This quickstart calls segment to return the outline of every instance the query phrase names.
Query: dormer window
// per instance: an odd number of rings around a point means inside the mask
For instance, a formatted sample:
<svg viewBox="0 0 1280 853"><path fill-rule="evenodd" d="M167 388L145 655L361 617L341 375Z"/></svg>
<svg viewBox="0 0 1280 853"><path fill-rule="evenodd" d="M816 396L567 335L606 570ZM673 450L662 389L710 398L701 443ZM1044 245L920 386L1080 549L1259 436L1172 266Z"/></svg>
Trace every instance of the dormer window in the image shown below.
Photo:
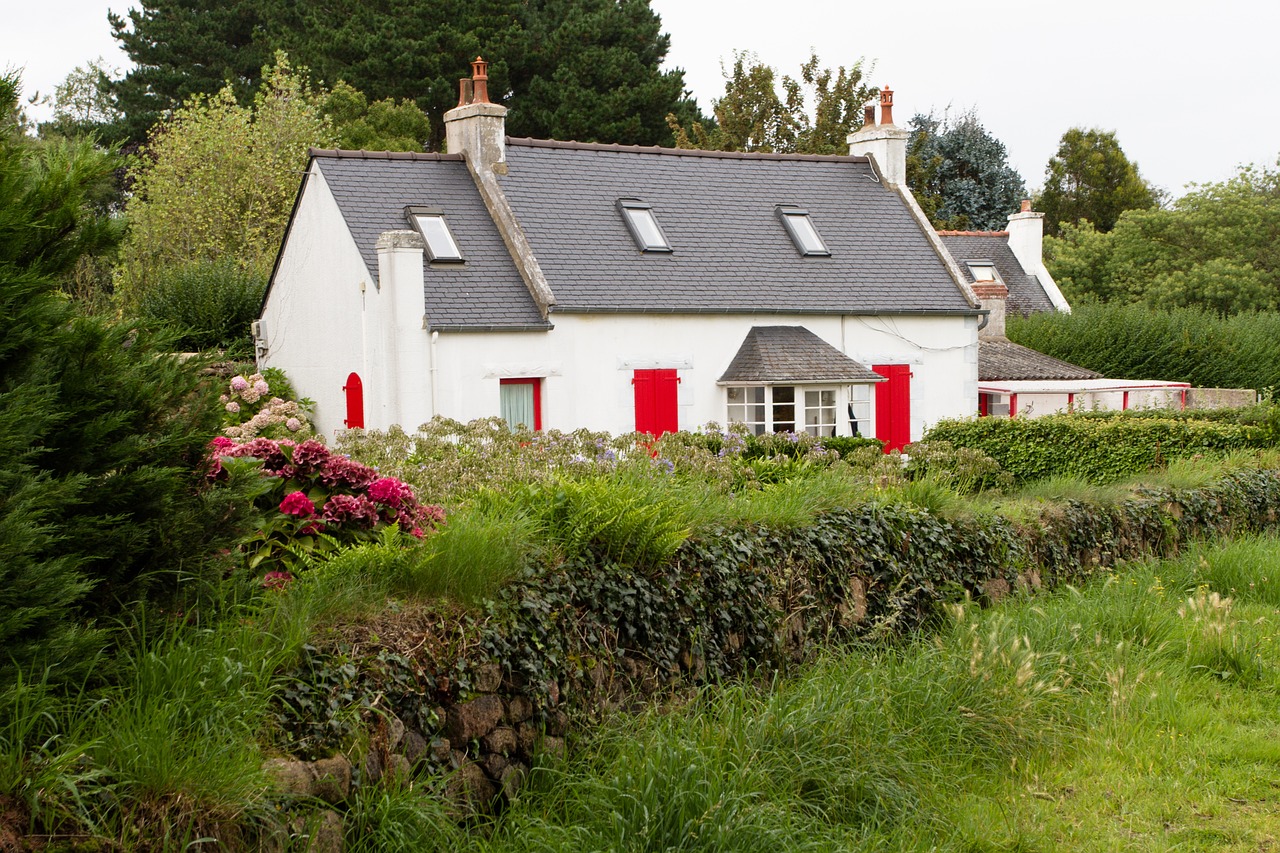
<svg viewBox="0 0 1280 853"><path fill-rule="evenodd" d="M794 206L778 205L776 211L797 249L805 256L830 256L831 254L817 230L807 210Z"/></svg>
<svg viewBox="0 0 1280 853"><path fill-rule="evenodd" d="M1000 278L996 270L993 262L989 260L971 260L966 262L975 283L1000 282Z"/></svg>
<svg viewBox="0 0 1280 853"><path fill-rule="evenodd" d="M429 261L440 263L462 263L464 258L445 218L444 212L441 208L411 206L406 208L406 216L426 241Z"/></svg>
<svg viewBox="0 0 1280 853"><path fill-rule="evenodd" d="M673 251L655 216L651 205L637 199L618 199L618 207L629 230L638 247L645 253L669 253Z"/></svg>

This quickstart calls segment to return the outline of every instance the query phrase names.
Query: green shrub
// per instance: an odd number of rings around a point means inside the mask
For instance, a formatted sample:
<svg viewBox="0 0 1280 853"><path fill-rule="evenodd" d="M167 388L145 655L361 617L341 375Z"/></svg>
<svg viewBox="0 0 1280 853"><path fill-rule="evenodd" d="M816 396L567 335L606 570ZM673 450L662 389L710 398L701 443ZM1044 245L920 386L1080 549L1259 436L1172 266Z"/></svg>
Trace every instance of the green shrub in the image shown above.
<svg viewBox="0 0 1280 853"><path fill-rule="evenodd" d="M954 446L981 451L992 458L1019 483L1060 475L1076 475L1098 485L1163 467L1170 459L1268 446L1267 433L1260 427L1213 421L1170 418L1095 418L1064 414L1037 418L985 418L943 421L932 427L925 438L930 442L948 442Z"/></svg>
<svg viewBox="0 0 1280 853"><path fill-rule="evenodd" d="M233 260L197 261L159 273L154 285L142 291L138 311L143 319L173 327L179 334L174 346L190 351L225 350L234 354L252 355L253 349L249 325L258 317L266 284L266 275L260 271L243 268Z"/></svg>

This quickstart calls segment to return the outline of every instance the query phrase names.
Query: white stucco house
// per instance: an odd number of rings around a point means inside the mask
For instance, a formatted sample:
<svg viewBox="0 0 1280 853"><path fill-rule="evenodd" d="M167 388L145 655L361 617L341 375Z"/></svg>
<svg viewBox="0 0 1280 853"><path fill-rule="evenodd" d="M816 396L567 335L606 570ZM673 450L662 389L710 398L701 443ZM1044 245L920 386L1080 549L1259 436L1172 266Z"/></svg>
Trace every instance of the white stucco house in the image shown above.
<svg viewBox="0 0 1280 853"><path fill-rule="evenodd" d="M445 114L449 154L313 150L255 331L259 364L284 369L301 394L316 400L315 423L324 434L351 427L417 426L438 414L462 420L493 415L538 428L660 432L739 420L756 431L793 430L825 435L875 435L895 447L917 439L937 419L975 414L978 397L978 326L986 316L973 287L905 187L906 132L892 124L892 92L882 95L881 116L850 137L848 156L745 154L506 138L503 107L488 102L485 64L477 61L456 108Z"/></svg>

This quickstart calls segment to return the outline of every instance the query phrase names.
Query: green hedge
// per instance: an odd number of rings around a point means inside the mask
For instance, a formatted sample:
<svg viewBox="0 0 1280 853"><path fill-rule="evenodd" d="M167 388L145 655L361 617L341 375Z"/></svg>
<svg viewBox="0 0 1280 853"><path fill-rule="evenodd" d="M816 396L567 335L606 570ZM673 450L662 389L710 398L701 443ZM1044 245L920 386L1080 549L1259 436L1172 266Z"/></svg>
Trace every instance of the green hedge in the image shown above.
<svg viewBox="0 0 1280 853"><path fill-rule="evenodd" d="M1010 340L1112 377L1188 382L1199 387L1249 388L1273 394L1280 388L1280 359L1276 355L1280 332L1280 312L1246 313L1225 317L1200 309L1153 310L1141 305L1078 304L1071 313L1044 312L1026 317L1009 316L1008 329Z"/></svg>
<svg viewBox="0 0 1280 853"><path fill-rule="evenodd" d="M1274 443L1274 427L1183 417L1095 417L1086 415L1062 414L1036 418L982 418L939 422L927 433L927 441L941 441L981 451L994 459L1020 483L1060 475L1075 475L1098 485L1163 467L1169 460L1199 454L1267 447Z"/></svg>

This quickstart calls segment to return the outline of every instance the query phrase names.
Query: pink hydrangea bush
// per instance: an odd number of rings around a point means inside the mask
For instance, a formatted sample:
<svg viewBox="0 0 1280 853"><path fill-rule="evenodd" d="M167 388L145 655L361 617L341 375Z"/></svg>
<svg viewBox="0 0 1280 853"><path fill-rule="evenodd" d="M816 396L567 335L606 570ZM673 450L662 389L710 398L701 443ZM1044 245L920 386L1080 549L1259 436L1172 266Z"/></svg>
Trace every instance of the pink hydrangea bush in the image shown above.
<svg viewBox="0 0 1280 853"><path fill-rule="evenodd" d="M235 467L253 467L264 480L262 492L255 503L264 515L262 530L242 547L248 569L288 575L306 568L307 556L370 540L392 527L404 535L420 538L439 529L446 517L440 506L421 504L412 488L394 477L381 477L376 469L333 452L315 438L299 442L258 437L244 442L220 435L210 442L207 471L212 480L226 480Z"/></svg>
<svg viewBox="0 0 1280 853"><path fill-rule="evenodd" d="M249 440L259 436L303 440L312 434L312 427L307 417L308 401L296 401L272 395L271 385L260 372L249 375L237 375L228 382L227 390L218 397L223 409L223 434L229 438Z"/></svg>

